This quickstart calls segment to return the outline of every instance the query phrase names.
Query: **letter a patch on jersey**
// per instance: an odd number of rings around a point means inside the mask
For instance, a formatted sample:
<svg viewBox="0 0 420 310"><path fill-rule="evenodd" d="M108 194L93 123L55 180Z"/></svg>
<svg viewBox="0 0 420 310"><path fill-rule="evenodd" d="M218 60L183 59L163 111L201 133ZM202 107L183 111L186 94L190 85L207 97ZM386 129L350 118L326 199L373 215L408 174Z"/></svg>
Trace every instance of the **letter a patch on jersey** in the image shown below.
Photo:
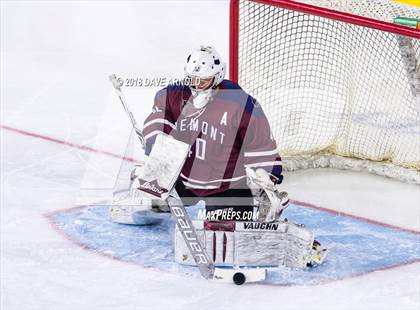
<svg viewBox="0 0 420 310"><path fill-rule="evenodd" d="M225 125L226 127L227 123L227 112L224 112L224 113L221 119L220 124L221 125Z"/></svg>

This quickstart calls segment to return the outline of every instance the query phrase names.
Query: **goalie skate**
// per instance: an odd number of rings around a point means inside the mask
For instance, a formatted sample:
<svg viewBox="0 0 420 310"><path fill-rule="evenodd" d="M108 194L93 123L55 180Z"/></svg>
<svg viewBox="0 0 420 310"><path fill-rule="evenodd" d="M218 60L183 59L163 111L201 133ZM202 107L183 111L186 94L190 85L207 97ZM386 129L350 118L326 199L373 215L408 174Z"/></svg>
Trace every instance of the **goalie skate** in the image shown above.
<svg viewBox="0 0 420 310"><path fill-rule="evenodd" d="M141 192L134 188L130 188L132 189L115 194L112 204L109 209L109 219L113 222L122 224L141 225L151 225L160 223L166 216L160 212L164 212L167 207L164 202L153 200L146 196Z"/></svg>
<svg viewBox="0 0 420 310"><path fill-rule="evenodd" d="M307 264L308 267L314 267L314 266L322 264L324 261L328 252L328 250L320 244L320 242L314 239L311 252L309 256L309 260Z"/></svg>

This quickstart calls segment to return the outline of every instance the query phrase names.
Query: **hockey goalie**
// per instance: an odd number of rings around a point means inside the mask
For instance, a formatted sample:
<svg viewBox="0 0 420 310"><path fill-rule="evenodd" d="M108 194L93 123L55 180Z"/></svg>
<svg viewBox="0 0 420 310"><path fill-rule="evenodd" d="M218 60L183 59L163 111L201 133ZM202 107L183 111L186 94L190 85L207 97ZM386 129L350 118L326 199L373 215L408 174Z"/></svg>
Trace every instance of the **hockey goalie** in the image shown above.
<svg viewBox="0 0 420 310"><path fill-rule="evenodd" d="M145 152L149 157L145 164L134 169L131 176L132 183L130 193L117 201L110 207L110 220L125 224L150 224L169 211L168 204L175 198L185 206L192 206L204 200L205 211L201 218L193 221L198 236L216 265L229 266L279 266L303 267L322 263L326 250L315 240L312 232L303 226L280 219L282 212L289 204L288 193L281 191L282 173L281 159L267 119L259 102L240 88L238 84L225 79L226 65L213 47L201 46L186 57L184 83L166 86L156 94L151 114L145 120L142 133L145 141ZM175 235L175 259L182 264L195 264L177 228Z"/></svg>

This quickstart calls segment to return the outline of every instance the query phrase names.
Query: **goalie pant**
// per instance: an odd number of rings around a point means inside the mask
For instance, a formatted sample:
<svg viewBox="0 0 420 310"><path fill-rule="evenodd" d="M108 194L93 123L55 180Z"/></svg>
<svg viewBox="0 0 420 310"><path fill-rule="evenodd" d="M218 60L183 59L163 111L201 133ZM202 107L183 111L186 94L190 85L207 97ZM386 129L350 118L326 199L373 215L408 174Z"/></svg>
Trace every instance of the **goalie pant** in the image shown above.
<svg viewBox="0 0 420 310"><path fill-rule="evenodd" d="M205 203L205 213L200 216L200 220L217 221L251 221L255 219L255 209L253 205L253 197L251 191L244 182L237 184L235 188L230 189L211 195L202 197L197 195L185 186L181 179L179 179L175 186L177 192L185 206L189 206L197 204L202 199Z"/></svg>

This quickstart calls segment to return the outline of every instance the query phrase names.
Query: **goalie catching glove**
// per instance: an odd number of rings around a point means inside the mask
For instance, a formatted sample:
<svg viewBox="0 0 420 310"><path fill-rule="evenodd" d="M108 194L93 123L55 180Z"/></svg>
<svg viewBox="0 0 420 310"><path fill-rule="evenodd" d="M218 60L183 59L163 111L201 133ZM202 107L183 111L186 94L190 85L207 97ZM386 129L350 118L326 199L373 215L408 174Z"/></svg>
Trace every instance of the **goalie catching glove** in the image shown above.
<svg viewBox="0 0 420 310"><path fill-rule="evenodd" d="M280 191L279 186L276 182L275 177L271 175L265 170L261 168L254 170L250 168L246 168L247 178L247 183L254 197L254 204L258 209L257 221L267 223L277 221L279 218L282 212L289 204L288 192Z"/></svg>

